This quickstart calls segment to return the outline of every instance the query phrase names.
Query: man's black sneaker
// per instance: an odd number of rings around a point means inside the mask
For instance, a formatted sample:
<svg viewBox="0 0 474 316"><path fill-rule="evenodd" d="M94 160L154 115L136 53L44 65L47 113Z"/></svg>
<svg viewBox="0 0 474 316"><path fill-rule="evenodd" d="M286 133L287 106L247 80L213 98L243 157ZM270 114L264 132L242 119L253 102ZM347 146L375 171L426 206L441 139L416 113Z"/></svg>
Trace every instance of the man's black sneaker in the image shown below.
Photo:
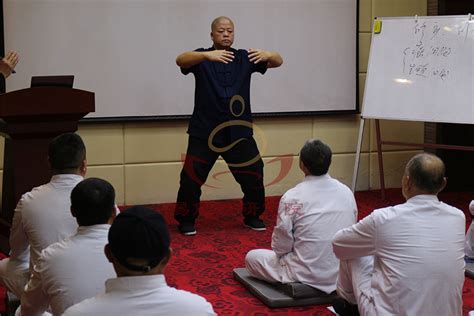
<svg viewBox="0 0 474 316"><path fill-rule="evenodd" d="M258 231L262 231L266 230L266 227L264 223L261 219L254 217L248 217L244 219L244 224L245 226L250 228L253 230Z"/></svg>
<svg viewBox="0 0 474 316"><path fill-rule="evenodd" d="M338 297L339 298L335 298L332 302L332 306L337 314L341 316L359 316L358 306L350 303L349 302L342 298Z"/></svg>
<svg viewBox="0 0 474 316"><path fill-rule="evenodd" d="M194 223L184 222L185 223L181 223L178 225L178 229L181 234L188 236L196 235L197 232L196 231Z"/></svg>

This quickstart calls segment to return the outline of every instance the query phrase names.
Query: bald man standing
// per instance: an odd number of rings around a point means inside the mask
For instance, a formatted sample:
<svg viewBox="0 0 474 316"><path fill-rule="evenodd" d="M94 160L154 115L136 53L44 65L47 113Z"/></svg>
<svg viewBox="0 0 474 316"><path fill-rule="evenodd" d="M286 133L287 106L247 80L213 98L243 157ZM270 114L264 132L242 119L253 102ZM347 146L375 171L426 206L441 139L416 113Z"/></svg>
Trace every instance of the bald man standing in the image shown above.
<svg viewBox="0 0 474 316"><path fill-rule="evenodd" d="M339 300L333 304L338 315L357 315L357 310L362 315L462 315L462 291L464 280L464 239L465 217L463 212L438 200L437 194L446 186L445 169L443 162L434 155L423 153L415 156L408 162L402 181L402 191L406 200L404 204L375 210L368 216L351 227L340 230L333 239L333 248L336 256L341 260L337 288L337 292L346 302Z"/></svg>
<svg viewBox="0 0 474 316"><path fill-rule="evenodd" d="M186 157L180 177L180 187L178 191L175 218L179 223L179 231L185 235L196 235L195 222L199 214L199 207L201 188L218 157L222 156L243 192L243 208L244 224L254 230L265 230L265 225L259 217L265 209L265 196L263 180L263 163L253 136L250 96L250 79L254 72L265 73L268 68L279 67L283 61L279 53L258 49L232 49L234 38L234 23L230 18L222 16L212 21L210 34L213 45L208 48L202 48L180 54L175 61L183 74L193 73L196 81L194 107L188 130L189 137Z"/></svg>

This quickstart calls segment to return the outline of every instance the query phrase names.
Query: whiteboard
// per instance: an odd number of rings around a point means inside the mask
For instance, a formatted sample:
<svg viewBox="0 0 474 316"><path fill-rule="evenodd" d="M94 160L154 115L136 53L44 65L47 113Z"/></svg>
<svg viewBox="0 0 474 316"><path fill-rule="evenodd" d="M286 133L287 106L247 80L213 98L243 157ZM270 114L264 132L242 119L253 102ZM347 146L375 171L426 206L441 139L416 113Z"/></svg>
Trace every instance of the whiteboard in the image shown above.
<svg viewBox="0 0 474 316"><path fill-rule="evenodd" d="M381 33L372 34L372 38L362 112L363 118L371 118L416 121L474 124L473 48L474 32L474 21L470 21L468 16L432 16L424 17L381 18Z"/></svg>
<svg viewBox="0 0 474 316"><path fill-rule="evenodd" d="M210 23L216 16L227 15L235 22L235 48L261 48L279 52L284 58L284 65L277 69L270 69L265 75L257 74L252 75L251 101L253 113L317 111L353 111L357 109L356 90L357 0L93 0L4 0L5 48L19 51L21 59L16 72L7 82L7 91L29 87L31 75L75 75L75 88L96 92L96 112L87 117L129 117L181 115L190 115L193 109L194 79L192 75L183 76L175 63L176 56L182 52L213 45L210 39Z"/></svg>

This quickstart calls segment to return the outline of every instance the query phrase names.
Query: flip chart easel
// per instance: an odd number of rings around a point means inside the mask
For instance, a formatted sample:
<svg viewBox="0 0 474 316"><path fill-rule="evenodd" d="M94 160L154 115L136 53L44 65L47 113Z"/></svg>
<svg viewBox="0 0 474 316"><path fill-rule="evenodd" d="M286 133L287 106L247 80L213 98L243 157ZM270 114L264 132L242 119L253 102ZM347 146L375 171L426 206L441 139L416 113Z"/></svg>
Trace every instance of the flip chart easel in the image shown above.
<svg viewBox="0 0 474 316"><path fill-rule="evenodd" d="M439 144L399 142L382 140L379 119L448 123L474 124L474 56L473 52L474 32L474 22L470 14L466 16L441 16L419 17L375 18L360 125L352 185L352 190L355 191L365 119L375 119L375 123L381 194L385 199L385 188L382 151L382 145L399 145L417 148L428 148L469 151L474 151L474 147Z"/></svg>

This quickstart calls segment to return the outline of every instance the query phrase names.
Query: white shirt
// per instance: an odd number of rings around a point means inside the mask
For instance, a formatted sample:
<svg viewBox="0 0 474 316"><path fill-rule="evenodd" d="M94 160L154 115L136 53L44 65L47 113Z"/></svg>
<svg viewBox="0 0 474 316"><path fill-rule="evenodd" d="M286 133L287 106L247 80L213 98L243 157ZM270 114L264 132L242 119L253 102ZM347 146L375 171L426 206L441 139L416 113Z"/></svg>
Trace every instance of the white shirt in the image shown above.
<svg viewBox="0 0 474 316"><path fill-rule="evenodd" d="M334 251L337 257L344 260L370 255L374 255L374 270L371 282L373 304L377 315L448 315L453 316L462 314L462 291L464 280L464 240L465 218L463 212L438 200L435 195L418 195L409 199L406 203L391 207L378 209L353 226L337 232L333 242Z"/></svg>
<svg viewBox="0 0 474 316"><path fill-rule="evenodd" d="M211 305L203 298L195 294L180 290L167 286L164 275L151 275L145 276L121 277L107 280L106 285L106 293L84 301L66 310L64 316L87 315L99 315L104 316L108 315L133 316L157 316L161 315L165 316L178 316L191 315L195 316L216 315L213 310Z"/></svg>
<svg viewBox="0 0 474 316"><path fill-rule="evenodd" d="M83 180L83 176L72 174L60 174L52 177L49 183L42 185L23 195L18 203L14 213L10 235L10 248L11 246L10 258L20 260L26 262L30 261L30 269L34 266L42 250L50 245L74 234L78 226L74 217L72 217L70 209L70 195L72 190L79 182Z"/></svg>
<svg viewBox="0 0 474 316"><path fill-rule="evenodd" d="M31 278L21 299L21 315L25 316L34 315L41 315L50 305L53 315L61 315L69 307L87 298L91 298L97 294L105 292L104 284L106 280L115 276L113 266L107 259L104 253L104 247L107 243L107 237L110 225L104 224L103 225L83 226L79 227L76 234L60 242L54 244L44 249L35 267Z"/></svg>
<svg viewBox="0 0 474 316"><path fill-rule="evenodd" d="M468 230L466 234L465 245L465 255L469 257L470 258L474 258L474 221L472 221ZM469 208L471 214L474 215L474 201L473 199L470 203Z"/></svg>
<svg viewBox="0 0 474 316"><path fill-rule="evenodd" d="M466 234L465 245L465 255L470 258L474 258L474 221L472 221L468 230Z"/></svg>
<svg viewBox="0 0 474 316"><path fill-rule="evenodd" d="M336 232L355 223L357 219L357 206L353 194L348 187L326 174L322 176L306 176L303 181L293 188L286 192L280 200L277 223L272 234L272 249L280 259L280 264L286 265L296 280L329 293L336 289L336 281L340 263L333 253L331 242Z"/></svg>

